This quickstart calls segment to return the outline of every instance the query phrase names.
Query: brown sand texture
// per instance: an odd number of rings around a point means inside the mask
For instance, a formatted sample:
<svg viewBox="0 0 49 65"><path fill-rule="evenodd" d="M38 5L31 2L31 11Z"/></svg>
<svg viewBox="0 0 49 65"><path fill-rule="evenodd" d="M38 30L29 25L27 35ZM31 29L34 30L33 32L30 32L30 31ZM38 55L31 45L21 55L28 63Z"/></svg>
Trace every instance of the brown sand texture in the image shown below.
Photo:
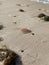
<svg viewBox="0 0 49 65"><path fill-rule="evenodd" d="M8 48L19 54L21 57L21 58L23 65L49 65L49 21L45 21L44 22L43 17L42 18L38 18L38 16L40 13L44 13L45 15L49 16L49 4L47 4L39 3L28 0L0 0L0 47L4 45L8 46L6 47ZM4 65L1 63L0 61L0 65Z"/></svg>

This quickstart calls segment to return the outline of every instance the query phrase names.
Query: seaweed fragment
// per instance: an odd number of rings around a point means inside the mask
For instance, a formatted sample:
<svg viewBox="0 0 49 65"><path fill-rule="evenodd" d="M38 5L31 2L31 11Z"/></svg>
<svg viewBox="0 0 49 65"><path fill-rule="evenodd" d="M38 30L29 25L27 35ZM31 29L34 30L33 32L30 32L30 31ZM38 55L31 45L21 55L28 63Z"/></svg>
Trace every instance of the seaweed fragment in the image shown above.
<svg viewBox="0 0 49 65"><path fill-rule="evenodd" d="M41 13L37 16L40 18L47 16L43 13Z"/></svg>
<svg viewBox="0 0 49 65"><path fill-rule="evenodd" d="M45 16L44 19L44 21L49 21L49 16Z"/></svg>

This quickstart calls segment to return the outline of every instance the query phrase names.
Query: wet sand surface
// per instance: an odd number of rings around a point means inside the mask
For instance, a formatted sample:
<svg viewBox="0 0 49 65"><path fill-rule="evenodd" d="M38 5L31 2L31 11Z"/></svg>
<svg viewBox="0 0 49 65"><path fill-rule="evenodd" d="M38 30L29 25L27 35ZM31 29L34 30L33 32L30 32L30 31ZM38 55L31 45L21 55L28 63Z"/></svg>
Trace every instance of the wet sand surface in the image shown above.
<svg viewBox="0 0 49 65"><path fill-rule="evenodd" d="M34 2L27 0L0 0L0 26L1 24L0 29L0 47L3 45L5 45L10 49L14 51L20 55L21 56L23 65L49 65L49 20L48 22L43 20L43 19L38 18L38 15L41 13L43 13L49 16L49 5L45 4L47 5L45 5L41 3ZM0 65L2 65L1 63Z"/></svg>

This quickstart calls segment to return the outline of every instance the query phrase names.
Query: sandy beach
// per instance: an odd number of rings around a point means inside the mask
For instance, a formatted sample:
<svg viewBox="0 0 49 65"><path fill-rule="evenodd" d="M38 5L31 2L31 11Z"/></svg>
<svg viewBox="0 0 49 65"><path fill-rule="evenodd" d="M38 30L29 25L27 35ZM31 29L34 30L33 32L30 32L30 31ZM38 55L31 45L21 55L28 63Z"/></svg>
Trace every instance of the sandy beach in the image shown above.
<svg viewBox="0 0 49 65"><path fill-rule="evenodd" d="M49 16L49 4L47 4L39 3L28 0L0 0L0 25L3 25L3 27L0 31L0 47L4 45L8 47L6 48L8 48L14 51L20 55L21 56L23 65L49 65L49 22L43 20L39 18L38 17L39 14L42 13L43 13Z"/></svg>

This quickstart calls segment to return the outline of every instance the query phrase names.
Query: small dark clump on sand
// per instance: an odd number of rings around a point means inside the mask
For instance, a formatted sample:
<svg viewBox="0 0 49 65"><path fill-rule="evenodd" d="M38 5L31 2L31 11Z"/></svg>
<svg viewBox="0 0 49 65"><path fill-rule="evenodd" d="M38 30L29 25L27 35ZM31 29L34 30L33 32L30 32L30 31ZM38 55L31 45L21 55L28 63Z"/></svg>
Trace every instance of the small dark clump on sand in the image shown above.
<svg viewBox="0 0 49 65"><path fill-rule="evenodd" d="M21 12L24 12L24 10L22 9L18 10Z"/></svg>
<svg viewBox="0 0 49 65"><path fill-rule="evenodd" d="M21 50L21 52L24 52L24 50Z"/></svg>
<svg viewBox="0 0 49 65"><path fill-rule="evenodd" d="M32 35L35 35L33 32Z"/></svg>
<svg viewBox="0 0 49 65"><path fill-rule="evenodd" d="M47 16L43 13L41 13L37 16L40 18Z"/></svg>
<svg viewBox="0 0 49 65"><path fill-rule="evenodd" d="M20 30L25 34L31 33L32 31L28 29L24 28Z"/></svg>
<svg viewBox="0 0 49 65"><path fill-rule="evenodd" d="M49 16L45 16L44 19L44 21L49 21Z"/></svg>
<svg viewBox="0 0 49 65"><path fill-rule="evenodd" d="M3 25L0 25L0 30L1 30L5 27Z"/></svg>

